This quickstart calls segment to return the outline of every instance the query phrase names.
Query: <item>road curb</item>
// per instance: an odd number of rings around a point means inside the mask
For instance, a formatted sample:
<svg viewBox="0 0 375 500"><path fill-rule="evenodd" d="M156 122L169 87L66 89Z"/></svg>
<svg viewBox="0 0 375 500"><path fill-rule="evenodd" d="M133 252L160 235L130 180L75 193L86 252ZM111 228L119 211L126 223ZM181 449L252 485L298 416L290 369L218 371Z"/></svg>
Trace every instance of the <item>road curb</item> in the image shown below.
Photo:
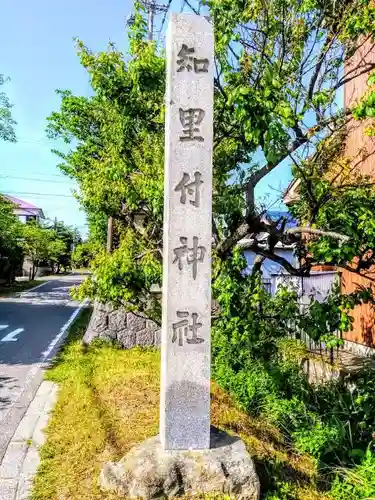
<svg viewBox="0 0 375 500"><path fill-rule="evenodd" d="M40 462L39 451L40 447L44 444L45 440L44 430L48 422L52 410L57 400L58 385L49 381L43 381L30 405L27 410L7 448L4 457L0 466L0 500L28 500L33 478L35 475Z"/></svg>

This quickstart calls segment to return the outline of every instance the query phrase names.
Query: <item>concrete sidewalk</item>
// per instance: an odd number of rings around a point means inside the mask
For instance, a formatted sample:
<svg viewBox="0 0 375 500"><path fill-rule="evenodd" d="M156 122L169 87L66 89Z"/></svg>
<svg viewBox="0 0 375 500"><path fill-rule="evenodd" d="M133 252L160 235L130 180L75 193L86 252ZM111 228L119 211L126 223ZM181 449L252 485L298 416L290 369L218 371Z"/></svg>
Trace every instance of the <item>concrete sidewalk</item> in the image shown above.
<svg viewBox="0 0 375 500"><path fill-rule="evenodd" d="M34 398L25 414L8 446L4 457L0 466L0 500L28 500L33 478L37 470L40 460L39 453L39 449L45 440L43 430L47 425L50 413L53 408L57 398L57 385L48 381L44 381L40 386Z"/></svg>

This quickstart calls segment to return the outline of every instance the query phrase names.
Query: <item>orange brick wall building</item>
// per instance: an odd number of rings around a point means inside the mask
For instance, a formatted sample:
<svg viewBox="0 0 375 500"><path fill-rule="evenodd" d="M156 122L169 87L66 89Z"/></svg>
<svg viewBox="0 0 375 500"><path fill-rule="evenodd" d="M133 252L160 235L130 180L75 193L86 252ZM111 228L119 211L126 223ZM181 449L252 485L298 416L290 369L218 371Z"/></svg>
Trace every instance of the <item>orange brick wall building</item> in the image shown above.
<svg viewBox="0 0 375 500"><path fill-rule="evenodd" d="M350 127L347 139L346 148L346 156L360 159L360 168L362 172L373 175L375 180L375 138L371 138L365 135L364 131L366 126L366 123L356 123L354 127ZM373 309L368 305L363 305L355 308L353 312L354 320L353 330L345 334L344 338L349 341L355 342L375 349L375 314ZM366 72L345 84L344 89L344 100L346 108L351 105L360 98L367 89L368 72ZM375 45L369 42L354 54L351 63L346 65L345 72L345 77L354 75L353 67L362 66L367 63L375 63ZM371 281L365 279L353 274L346 270L342 270L341 280L342 292L349 293L353 291L357 288L357 284L363 285L367 287L371 285Z"/></svg>

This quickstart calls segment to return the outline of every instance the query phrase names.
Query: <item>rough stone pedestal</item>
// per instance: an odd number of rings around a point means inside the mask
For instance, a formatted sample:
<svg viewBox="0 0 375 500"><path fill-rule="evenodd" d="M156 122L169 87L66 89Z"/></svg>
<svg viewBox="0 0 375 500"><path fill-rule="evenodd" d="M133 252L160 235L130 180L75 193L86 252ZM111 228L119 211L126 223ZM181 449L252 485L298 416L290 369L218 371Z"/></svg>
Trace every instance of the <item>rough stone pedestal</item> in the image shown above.
<svg viewBox="0 0 375 500"><path fill-rule="evenodd" d="M185 495L192 497L201 493L219 494L226 494L237 499L259 500L260 484L253 463L242 441L237 437L230 436L224 432L211 427L211 448L204 450L175 450L167 451L163 449L158 436L149 439L131 449L118 463L108 463L103 468L100 477L100 485L105 490L114 490L121 498L142 498L146 499L167 498Z"/></svg>

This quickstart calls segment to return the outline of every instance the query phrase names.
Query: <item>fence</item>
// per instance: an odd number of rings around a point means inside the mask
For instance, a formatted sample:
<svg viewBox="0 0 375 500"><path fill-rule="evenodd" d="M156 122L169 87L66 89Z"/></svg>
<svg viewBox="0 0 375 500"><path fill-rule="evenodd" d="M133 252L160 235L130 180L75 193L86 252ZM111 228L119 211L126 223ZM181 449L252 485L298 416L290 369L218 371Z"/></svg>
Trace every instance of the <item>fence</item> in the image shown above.
<svg viewBox="0 0 375 500"><path fill-rule="evenodd" d="M291 287L296 291L299 299L300 307L300 313L304 314L308 309L312 297L319 302L325 300L339 276L336 272L321 272L314 273L309 277L304 278L287 275L273 275L269 283L265 283L265 286L273 295L280 285ZM296 324L291 324L291 336L302 341L310 351L328 357L332 364L337 357L340 349L339 347L327 347L325 343L321 341L315 341L309 337L306 332L298 328ZM341 332L337 332L337 335L340 339L342 336Z"/></svg>

